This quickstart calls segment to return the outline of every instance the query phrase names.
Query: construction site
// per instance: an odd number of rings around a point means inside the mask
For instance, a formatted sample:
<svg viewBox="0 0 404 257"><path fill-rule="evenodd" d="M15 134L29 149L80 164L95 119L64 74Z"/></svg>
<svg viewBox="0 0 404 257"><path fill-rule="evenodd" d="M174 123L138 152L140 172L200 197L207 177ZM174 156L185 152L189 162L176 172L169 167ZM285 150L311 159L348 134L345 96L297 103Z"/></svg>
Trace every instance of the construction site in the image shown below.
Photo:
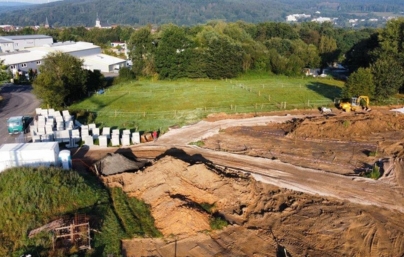
<svg viewBox="0 0 404 257"><path fill-rule="evenodd" d="M93 166L110 152L144 159L150 162L140 171L127 169L98 176L108 187L119 187L130 196L143 200L149 205L156 226L165 238L138 238L122 241L122 252L127 256L404 256L404 178L403 159L404 149L404 114L390 111L394 107L378 107L369 112L344 112L340 110L320 114L318 110L294 110L255 116L248 114L231 115L215 114L193 125L172 129L155 141L123 148L117 147L81 149L72 154L74 168L96 171ZM226 221L228 225L223 230L211 230L210 223L213 213ZM109 167L122 166L122 159L118 158L115 165L113 159L108 159ZM210 205L209 212L200 206Z"/></svg>

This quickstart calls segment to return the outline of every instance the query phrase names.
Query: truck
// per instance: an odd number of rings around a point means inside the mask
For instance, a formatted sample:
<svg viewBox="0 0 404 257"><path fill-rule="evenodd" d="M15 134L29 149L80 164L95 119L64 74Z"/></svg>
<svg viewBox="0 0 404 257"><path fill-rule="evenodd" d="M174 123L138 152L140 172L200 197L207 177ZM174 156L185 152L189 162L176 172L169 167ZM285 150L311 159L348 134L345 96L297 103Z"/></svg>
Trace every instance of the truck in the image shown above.
<svg viewBox="0 0 404 257"><path fill-rule="evenodd" d="M7 121L7 126L9 135L10 134L15 134L26 133L28 129L30 122L32 119L31 117L21 116L13 116L15 117L10 117Z"/></svg>
<svg viewBox="0 0 404 257"><path fill-rule="evenodd" d="M59 157L59 146L58 142L42 142L38 143L18 143L4 144L0 146L0 172L1 172L9 168L23 166L29 166L33 167L40 166L57 166L60 164Z"/></svg>

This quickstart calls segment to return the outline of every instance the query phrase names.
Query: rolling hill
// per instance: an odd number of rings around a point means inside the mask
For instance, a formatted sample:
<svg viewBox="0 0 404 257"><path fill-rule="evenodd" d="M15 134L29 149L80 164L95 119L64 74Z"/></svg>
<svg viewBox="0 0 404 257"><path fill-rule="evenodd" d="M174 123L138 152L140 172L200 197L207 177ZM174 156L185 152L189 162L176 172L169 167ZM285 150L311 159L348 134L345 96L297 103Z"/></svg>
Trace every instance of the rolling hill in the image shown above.
<svg viewBox="0 0 404 257"><path fill-rule="evenodd" d="M173 23L179 25L188 25L203 24L210 20L222 19L228 22L242 20L247 22L284 21L287 14L304 13L313 14L317 11L321 11L321 15L332 14L336 16L351 12L392 12L399 13L404 11L404 2L396 0L387 0L382 2L373 0L359 0L354 2L346 0L336 0L329 2L318 0L252 0L248 1L234 0L159 0L152 1L142 0L118 0L114 1L104 0L67 0L38 5L34 5L20 9L4 12L0 18L0 24L12 24L21 26L42 24L47 16L50 23L55 26L94 26L97 13L103 25L119 24L124 25L136 25Z"/></svg>

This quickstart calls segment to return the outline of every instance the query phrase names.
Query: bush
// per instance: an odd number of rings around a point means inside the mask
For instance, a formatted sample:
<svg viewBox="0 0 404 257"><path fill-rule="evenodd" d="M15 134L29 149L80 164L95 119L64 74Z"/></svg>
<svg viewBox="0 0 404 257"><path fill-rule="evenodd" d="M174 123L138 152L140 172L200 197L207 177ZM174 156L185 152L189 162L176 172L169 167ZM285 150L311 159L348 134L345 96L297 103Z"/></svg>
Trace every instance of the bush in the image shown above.
<svg viewBox="0 0 404 257"><path fill-rule="evenodd" d="M377 180L381 176L380 169L377 165L374 165L371 171L365 174L366 177L369 178Z"/></svg>
<svg viewBox="0 0 404 257"><path fill-rule="evenodd" d="M210 222L210 226L212 230L219 230L224 228L225 227L229 224L225 219L220 216L215 216L211 218Z"/></svg>
<svg viewBox="0 0 404 257"><path fill-rule="evenodd" d="M131 80L135 80L136 78L136 76L134 72L130 69L126 67L122 67L124 68L120 68L119 73L119 81L122 82Z"/></svg>

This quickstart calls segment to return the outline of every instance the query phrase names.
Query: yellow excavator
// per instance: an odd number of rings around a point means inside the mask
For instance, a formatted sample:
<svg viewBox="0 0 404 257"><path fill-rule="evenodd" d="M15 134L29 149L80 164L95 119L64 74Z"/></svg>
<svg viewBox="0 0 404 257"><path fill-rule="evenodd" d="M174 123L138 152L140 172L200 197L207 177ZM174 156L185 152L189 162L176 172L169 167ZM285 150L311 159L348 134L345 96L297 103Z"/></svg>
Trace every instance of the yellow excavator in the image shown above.
<svg viewBox="0 0 404 257"><path fill-rule="evenodd" d="M342 99L338 101L338 108L344 110L345 112L356 111L364 110L365 111L369 111L371 110L369 106L369 97L367 96L360 96L356 97L352 97L351 99Z"/></svg>

